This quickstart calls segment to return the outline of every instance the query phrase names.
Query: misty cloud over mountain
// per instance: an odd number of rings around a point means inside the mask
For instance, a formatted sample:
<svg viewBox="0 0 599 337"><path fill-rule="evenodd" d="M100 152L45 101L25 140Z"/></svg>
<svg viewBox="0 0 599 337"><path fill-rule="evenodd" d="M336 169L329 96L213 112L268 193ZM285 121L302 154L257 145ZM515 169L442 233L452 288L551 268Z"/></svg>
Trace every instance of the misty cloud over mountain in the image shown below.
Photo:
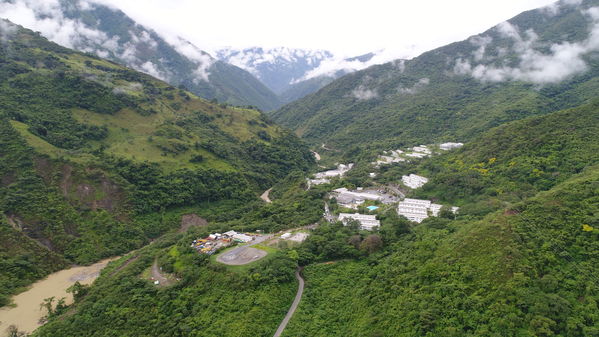
<svg viewBox="0 0 599 337"><path fill-rule="evenodd" d="M179 37L158 33L137 23L119 10L100 1L84 0L49 0L45 1L25 0L0 0L0 16L25 27L40 32L49 39L64 46L97 55L151 75L177 86L183 86L202 97L238 105L253 105L265 110L272 110L280 104L277 97L251 75L241 69L219 61L189 42Z"/></svg>
<svg viewBox="0 0 599 337"><path fill-rule="evenodd" d="M470 57L458 58L455 63L454 72L461 75L469 75L479 80L487 82L521 81L539 84L557 83L588 70L587 58L590 53L599 51L599 6L581 10L588 23L588 37L578 41L572 41L564 39L560 41L543 41L533 29L523 30L515 24L508 22L503 22L491 30L493 37L489 35L473 37L469 41L478 48ZM582 1L569 0L543 8L542 12L549 17L559 15L566 6L578 6ZM490 53L486 48L496 39L510 42L506 47L497 48Z"/></svg>

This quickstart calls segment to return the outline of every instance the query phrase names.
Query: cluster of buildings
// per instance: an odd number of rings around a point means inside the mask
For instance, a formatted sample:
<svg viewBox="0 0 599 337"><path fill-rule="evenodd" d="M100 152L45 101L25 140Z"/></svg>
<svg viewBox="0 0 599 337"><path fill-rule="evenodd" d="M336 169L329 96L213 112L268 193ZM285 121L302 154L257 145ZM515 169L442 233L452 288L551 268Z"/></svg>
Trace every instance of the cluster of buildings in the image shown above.
<svg viewBox="0 0 599 337"><path fill-rule="evenodd" d="M428 182L428 179L422 176L420 176L415 174L411 174L406 176L406 175L402 176L402 182L404 185L413 189L416 189L421 187Z"/></svg>
<svg viewBox="0 0 599 337"><path fill-rule="evenodd" d="M376 215L367 215L356 213L352 214L348 213L340 213L338 219L340 221L346 226L351 220L356 221L360 223L360 229L372 231L374 229L378 229L380 226L380 221L376 219Z"/></svg>
<svg viewBox="0 0 599 337"><path fill-rule="evenodd" d="M191 248L195 249L200 253L207 254L211 255L212 254L221 248L227 247L236 242L245 243L250 242L255 238L251 236L246 234L236 232L231 230L222 234L216 233L211 234L205 238L197 239L192 241Z"/></svg>
<svg viewBox="0 0 599 337"><path fill-rule="evenodd" d="M385 165L395 163L403 162L407 161L402 155L404 152L401 150L393 150L389 152L385 151L384 150L383 155L378 156L377 161L376 161L371 164L375 165L378 169L381 165Z"/></svg>
<svg viewBox="0 0 599 337"><path fill-rule="evenodd" d="M443 205L433 203L429 200L414 199L406 198L398 204L397 211L398 214L403 216L412 221L419 223L430 216L438 216ZM452 211L455 213L458 211L459 207L452 207Z"/></svg>
<svg viewBox="0 0 599 337"><path fill-rule="evenodd" d="M400 200L392 195L388 194L382 190L365 190L359 187L356 191L351 191L346 188L340 188L333 191L330 196L331 198L335 198L339 206L352 209L357 209L361 205L367 200L375 201L379 201L385 204L392 204Z"/></svg>
<svg viewBox="0 0 599 337"><path fill-rule="evenodd" d="M352 163L346 165L344 164L339 164L337 168L333 170L323 171L325 172L319 172L315 174L313 179L308 179L308 189L312 185L317 185L330 183L330 179L337 177L341 177L345 175L349 171L353 168L354 164Z"/></svg>
<svg viewBox="0 0 599 337"><path fill-rule="evenodd" d="M381 165L385 165L402 162L407 162L413 159L421 159L433 155L435 152L436 146L428 145L422 145L400 150L384 151L383 154L378 157L376 161L371 163L373 165L378 169ZM437 149L447 151L459 148L464 145L461 143L447 142L449 143L441 143Z"/></svg>

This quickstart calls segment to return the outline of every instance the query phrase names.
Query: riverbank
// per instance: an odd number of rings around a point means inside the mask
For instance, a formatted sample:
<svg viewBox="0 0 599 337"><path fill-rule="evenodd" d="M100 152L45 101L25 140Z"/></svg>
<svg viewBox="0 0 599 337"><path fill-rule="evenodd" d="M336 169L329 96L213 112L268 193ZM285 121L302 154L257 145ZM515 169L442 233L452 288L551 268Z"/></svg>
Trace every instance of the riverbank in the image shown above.
<svg viewBox="0 0 599 337"><path fill-rule="evenodd" d="M67 289L78 281L82 284L91 284L99 275L101 271L110 262L118 258L109 258L101 261L89 266L79 266L59 271L50 275L44 279L32 284L28 290L13 297L12 300L16 306L12 307L7 307L0 309L0 336L4 336L9 326L14 325L21 331L31 333L40 326L39 321L46 313L40 308L40 304L47 298L54 297L56 301L64 297L67 305L73 302L72 294L66 292Z"/></svg>

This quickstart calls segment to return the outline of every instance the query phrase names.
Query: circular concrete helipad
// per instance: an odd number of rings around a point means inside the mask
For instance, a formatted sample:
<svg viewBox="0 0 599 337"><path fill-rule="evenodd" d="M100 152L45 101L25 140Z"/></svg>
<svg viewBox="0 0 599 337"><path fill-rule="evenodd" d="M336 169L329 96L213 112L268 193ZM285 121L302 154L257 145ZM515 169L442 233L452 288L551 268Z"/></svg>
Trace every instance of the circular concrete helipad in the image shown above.
<svg viewBox="0 0 599 337"><path fill-rule="evenodd" d="M250 263L258 260L262 258L267 255L266 251L259 249L245 246L241 247L235 248L227 252L223 253L218 256L216 260L219 262L230 265L242 265Z"/></svg>

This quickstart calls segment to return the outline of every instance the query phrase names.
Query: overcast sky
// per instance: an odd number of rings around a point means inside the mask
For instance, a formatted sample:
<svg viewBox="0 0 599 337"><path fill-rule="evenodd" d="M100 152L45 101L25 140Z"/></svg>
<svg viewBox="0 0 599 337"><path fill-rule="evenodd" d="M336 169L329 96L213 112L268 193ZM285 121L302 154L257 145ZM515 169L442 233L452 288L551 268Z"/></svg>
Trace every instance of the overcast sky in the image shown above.
<svg viewBox="0 0 599 337"><path fill-rule="evenodd" d="M357 55L375 50L386 49L404 57L412 57L424 51L456 41L481 32L526 10L551 4L556 0L415 0L411 1L401 0L251 0L101 0L113 4L141 23L160 31L179 35L210 51L221 46L245 47L252 46L283 46L314 49L326 49L342 55Z"/></svg>

